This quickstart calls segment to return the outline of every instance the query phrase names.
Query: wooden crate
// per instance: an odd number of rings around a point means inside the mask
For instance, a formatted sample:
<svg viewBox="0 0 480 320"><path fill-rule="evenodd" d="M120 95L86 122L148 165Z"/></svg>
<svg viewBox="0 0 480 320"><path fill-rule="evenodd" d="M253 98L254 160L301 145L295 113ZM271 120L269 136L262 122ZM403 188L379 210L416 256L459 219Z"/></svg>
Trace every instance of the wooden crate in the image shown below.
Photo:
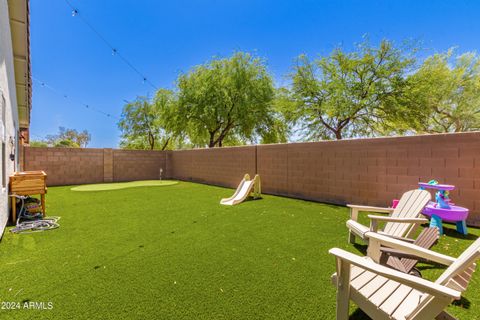
<svg viewBox="0 0 480 320"><path fill-rule="evenodd" d="M43 171L25 171L23 172L15 172L10 178L10 193L15 194L22 195L41 194L45 194L47 189L46 184L46 180L47 174Z"/></svg>
<svg viewBox="0 0 480 320"><path fill-rule="evenodd" d="M10 196L17 195L21 195L23 196L40 194L43 213L44 217L46 215L45 196L47 192L47 188L46 183L47 174L43 171L25 171L23 172L16 172L11 176L9 178L9 188ZM12 219L14 223L16 220L16 200L13 196L12 207Z"/></svg>

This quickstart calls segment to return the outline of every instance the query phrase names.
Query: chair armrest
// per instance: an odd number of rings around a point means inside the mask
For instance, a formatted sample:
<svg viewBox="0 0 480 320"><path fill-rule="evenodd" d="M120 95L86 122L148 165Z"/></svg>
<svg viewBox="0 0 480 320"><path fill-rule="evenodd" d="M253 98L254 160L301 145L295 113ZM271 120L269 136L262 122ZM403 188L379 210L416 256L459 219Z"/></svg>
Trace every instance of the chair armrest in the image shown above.
<svg viewBox="0 0 480 320"><path fill-rule="evenodd" d="M403 218L384 216L368 215L368 217L372 220L376 220L384 222L389 222L408 223L413 223L417 224L428 223L429 221L428 219L422 218Z"/></svg>
<svg viewBox="0 0 480 320"><path fill-rule="evenodd" d="M430 262L430 261L422 257L415 255L406 253L402 251L397 249L393 249L385 247L381 247L381 252L389 256L393 256L399 258L404 258L417 260L421 262Z"/></svg>
<svg viewBox="0 0 480 320"><path fill-rule="evenodd" d="M386 233L385 233L382 231L378 231L378 233L389 237L392 238L399 240L405 241L410 243L414 243L415 241L415 239L413 239L405 237L396 236L390 235Z"/></svg>
<svg viewBox="0 0 480 320"><path fill-rule="evenodd" d="M370 226L370 230L374 232L378 232L378 222L390 222L416 224L420 224L429 222L428 221L428 220L424 218L407 218L389 217L372 215L368 215L371 221Z"/></svg>
<svg viewBox="0 0 480 320"><path fill-rule="evenodd" d="M425 293L450 299L460 299L461 295L461 292L433 282L414 276L383 266L372 261L338 248L333 248L328 251L339 259L348 263L359 267L373 273L398 282Z"/></svg>
<svg viewBox="0 0 480 320"><path fill-rule="evenodd" d="M392 213L394 210L394 208L377 207L373 206L365 206L359 205L347 204L347 207L354 209L356 209L359 211L364 211L382 213Z"/></svg>
<svg viewBox="0 0 480 320"><path fill-rule="evenodd" d="M383 213L390 214L394 211L394 208L387 208L381 207L367 206L348 204L347 205L351 210L350 218L355 221L358 221L358 213L362 211L369 212Z"/></svg>
<svg viewBox="0 0 480 320"><path fill-rule="evenodd" d="M378 248L379 251L382 245L383 246L390 248L399 250L407 254L418 256L424 259L448 266L452 264L456 259L452 257L427 249L421 247L413 244L373 232L368 232L364 235L369 239L369 251L371 248Z"/></svg>

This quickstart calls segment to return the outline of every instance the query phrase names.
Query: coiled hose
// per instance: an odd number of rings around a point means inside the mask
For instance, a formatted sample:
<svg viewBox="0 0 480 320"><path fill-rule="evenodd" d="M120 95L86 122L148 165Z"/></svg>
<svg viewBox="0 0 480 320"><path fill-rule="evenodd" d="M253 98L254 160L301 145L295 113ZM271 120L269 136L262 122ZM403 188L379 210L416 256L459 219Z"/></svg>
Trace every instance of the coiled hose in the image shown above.
<svg viewBox="0 0 480 320"><path fill-rule="evenodd" d="M60 225L56 222L61 218L53 216L41 219L35 219L35 218L39 216L34 216L34 219L35 220L28 220L33 218L27 216L25 206L25 199L28 197L24 196L14 195L14 197L21 200L21 205L16 224L14 228L10 229L10 232L18 234L21 233L25 234L28 233L40 232L48 230L57 229ZM19 222L22 218L26 221Z"/></svg>

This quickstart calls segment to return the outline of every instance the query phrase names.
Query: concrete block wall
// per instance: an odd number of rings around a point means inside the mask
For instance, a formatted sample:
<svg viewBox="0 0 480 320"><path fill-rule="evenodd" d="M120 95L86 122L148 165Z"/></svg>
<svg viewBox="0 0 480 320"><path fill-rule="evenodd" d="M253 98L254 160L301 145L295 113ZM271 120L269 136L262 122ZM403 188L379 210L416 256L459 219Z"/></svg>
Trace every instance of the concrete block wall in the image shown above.
<svg viewBox="0 0 480 320"><path fill-rule="evenodd" d="M49 148L25 147L24 152L23 166L24 170L44 170L47 174L47 182L49 186L82 184L123 181L159 179L161 167L166 172L166 153L159 151L127 150L102 149L82 148Z"/></svg>
<svg viewBox="0 0 480 320"><path fill-rule="evenodd" d="M428 135L405 137L382 138L267 145L214 149L205 149L169 152L167 161L170 175L174 178L224 186L235 187L245 173L261 175L262 191L266 193L329 203L340 204L352 203L379 206L390 206L392 199L400 197L402 193L408 190L418 188L418 182L435 179L442 183L453 184L458 188L451 192L451 197L457 204L470 208L469 224L480 226L480 132Z"/></svg>
<svg viewBox="0 0 480 320"><path fill-rule="evenodd" d="M47 173L47 182L48 186L96 183L104 182L104 149L76 148L47 148L25 147L24 152L24 162L23 167L25 171L42 170Z"/></svg>
<svg viewBox="0 0 480 320"><path fill-rule="evenodd" d="M160 177L160 169L162 169L162 177L165 178L167 174L166 171L166 153L161 151L129 150L123 150L115 149L113 152L113 181L153 180L158 180Z"/></svg>
<svg viewBox="0 0 480 320"><path fill-rule="evenodd" d="M339 204L353 203L380 206L387 206L391 204L392 199L400 197L406 190L417 188L420 181L427 182L434 178L441 183L454 184L457 188L450 194L454 202L470 209L469 224L480 226L480 132L469 133L432 135L405 137L348 140L280 145L258 146L257 168L262 180L262 188L264 192L292 197Z"/></svg>
<svg viewBox="0 0 480 320"><path fill-rule="evenodd" d="M103 181L106 182L113 182L114 180L114 154L113 149L103 149Z"/></svg>
<svg viewBox="0 0 480 320"><path fill-rule="evenodd" d="M418 182L435 179L442 183L453 184L458 188L450 193L456 204L470 208L469 224L480 226L480 132L383 138L266 145L239 147L172 151L142 151L98 149L25 148L24 170L44 170L48 173L48 185L58 185L153 179L159 179L159 169L163 168L163 177L230 187L236 187L245 173L261 175L262 191L266 193L310 200L339 204L351 203L381 206L389 206L393 198L399 198L403 192L418 187Z"/></svg>
<svg viewBox="0 0 480 320"><path fill-rule="evenodd" d="M167 157L167 163L168 173L170 177L177 179L230 187L236 187L243 176L247 173L253 177L256 171L256 146L244 146L242 147L185 150L173 151L169 151Z"/></svg>

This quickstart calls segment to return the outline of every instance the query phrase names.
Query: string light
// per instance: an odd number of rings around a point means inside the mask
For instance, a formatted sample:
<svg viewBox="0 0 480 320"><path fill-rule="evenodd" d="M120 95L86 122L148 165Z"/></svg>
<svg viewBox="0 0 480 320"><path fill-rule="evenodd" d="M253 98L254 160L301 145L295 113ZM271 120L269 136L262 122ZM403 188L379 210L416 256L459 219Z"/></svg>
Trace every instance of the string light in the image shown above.
<svg viewBox="0 0 480 320"><path fill-rule="evenodd" d="M158 88L137 68L124 56L95 28L78 10L69 0L64 0L68 6L72 9L72 16L77 17L94 32L111 51L113 56L117 56L129 67L143 79L143 83L149 84L153 89L157 90Z"/></svg>
<svg viewBox="0 0 480 320"><path fill-rule="evenodd" d="M46 88L50 90L56 94L77 104L81 105L87 109L92 111L103 115L109 118L115 119L116 120L120 120L120 118L112 115L112 114L103 111L88 104L87 104L69 99L68 95L63 93L62 93L53 87L38 79L32 76L32 79L40 84L41 86Z"/></svg>

